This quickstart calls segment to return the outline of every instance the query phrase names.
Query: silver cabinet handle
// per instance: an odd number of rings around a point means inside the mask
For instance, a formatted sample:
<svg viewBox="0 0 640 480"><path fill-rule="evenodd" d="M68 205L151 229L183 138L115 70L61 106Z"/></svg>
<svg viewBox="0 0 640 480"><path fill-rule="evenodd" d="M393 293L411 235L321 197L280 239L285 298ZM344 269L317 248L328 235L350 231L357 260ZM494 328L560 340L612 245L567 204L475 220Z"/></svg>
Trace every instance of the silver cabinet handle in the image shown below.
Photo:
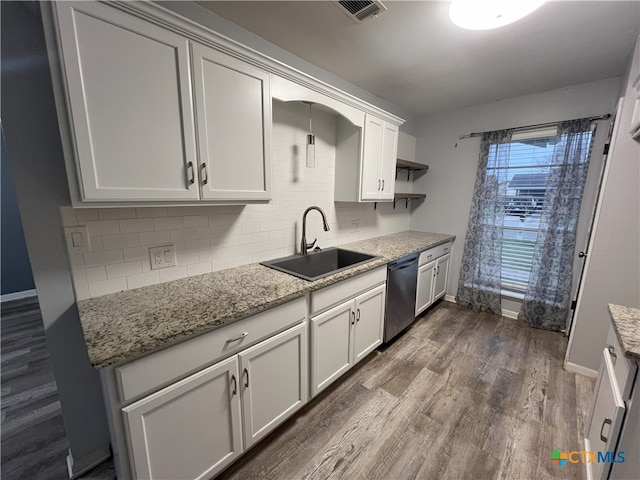
<svg viewBox="0 0 640 480"><path fill-rule="evenodd" d="M437 270L436 274L439 275L439 271L440 267L438 264L437 269Z"/></svg>
<svg viewBox="0 0 640 480"><path fill-rule="evenodd" d="M187 165L187 169L189 170L190 176L188 180L189 185L191 185L195 183L195 174L193 166L193 162L189 161Z"/></svg>
<svg viewBox="0 0 640 480"><path fill-rule="evenodd" d="M356 322L359 322L360 318L360 310L359 308L357 309Z"/></svg>
<svg viewBox="0 0 640 480"><path fill-rule="evenodd" d="M203 175L202 183L203 185L207 185L208 183L208 175L206 163L202 163L201 166L201 171Z"/></svg>
<svg viewBox="0 0 640 480"><path fill-rule="evenodd" d="M242 332L241 334L236 337L231 338L226 340L226 343L230 343L241 340L242 339L248 335L248 332Z"/></svg>
<svg viewBox="0 0 640 480"><path fill-rule="evenodd" d="M355 312L352 311L352 319L351 324L354 325L355 325Z"/></svg>
<svg viewBox="0 0 640 480"><path fill-rule="evenodd" d="M237 394L237 380L235 375L232 375L231 380L233 384L232 396Z"/></svg>
<svg viewBox="0 0 640 480"><path fill-rule="evenodd" d="M384 191L385 183L384 178L382 181L382 191Z"/></svg>
<svg viewBox="0 0 640 480"><path fill-rule="evenodd" d="M249 387L249 373L247 368L246 367L243 371L243 377L244 375L246 379L245 380L244 387Z"/></svg>
<svg viewBox="0 0 640 480"><path fill-rule="evenodd" d="M608 350L612 358L615 359L617 358L617 354L615 352L615 347L611 345L608 345Z"/></svg>
<svg viewBox="0 0 640 480"><path fill-rule="evenodd" d="M446 248L445 246L444 251L446 254L449 250L449 248L447 247Z"/></svg>
<svg viewBox="0 0 640 480"><path fill-rule="evenodd" d="M608 440L608 438L603 435L603 430L606 424L610 425L612 424L612 420L608 418L605 418L601 427L600 436L601 441L605 442L605 444Z"/></svg>
<svg viewBox="0 0 640 480"><path fill-rule="evenodd" d="M381 189L381 182L379 178L378 180L378 191L382 190Z"/></svg>
<svg viewBox="0 0 640 480"><path fill-rule="evenodd" d="M430 259L434 256L431 254L427 256L427 259Z"/></svg>

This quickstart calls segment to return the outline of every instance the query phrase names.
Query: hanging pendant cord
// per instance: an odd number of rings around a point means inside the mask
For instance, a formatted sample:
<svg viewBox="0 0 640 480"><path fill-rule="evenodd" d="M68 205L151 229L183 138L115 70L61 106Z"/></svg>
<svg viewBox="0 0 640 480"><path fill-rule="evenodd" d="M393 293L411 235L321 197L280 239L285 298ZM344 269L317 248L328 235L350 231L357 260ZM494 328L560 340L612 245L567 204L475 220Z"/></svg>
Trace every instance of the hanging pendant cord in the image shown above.
<svg viewBox="0 0 640 480"><path fill-rule="evenodd" d="M532 129L539 128L550 127L558 125L561 122L551 122L547 123L516 127L509 130L515 131L519 131ZM482 136L485 132L475 132L469 134L463 135L459 137L459 140L476 137ZM588 117L591 122L595 121L608 119L612 117L611 113L603 115L592 117Z"/></svg>

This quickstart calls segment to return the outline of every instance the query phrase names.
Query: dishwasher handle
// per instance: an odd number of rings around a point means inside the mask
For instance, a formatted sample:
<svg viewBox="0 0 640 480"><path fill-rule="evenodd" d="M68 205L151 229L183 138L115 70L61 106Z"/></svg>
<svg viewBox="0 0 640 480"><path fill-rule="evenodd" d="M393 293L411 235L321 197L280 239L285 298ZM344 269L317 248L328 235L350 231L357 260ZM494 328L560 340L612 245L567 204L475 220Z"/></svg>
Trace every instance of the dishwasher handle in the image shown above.
<svg viewBox="0 0 640 480"><path fill-rule="evenodd" d="M413 266L417 263L418 259L418 255L411 255L413 256L403 258L395 262L391 263L388 267L388 271L396 271L404 269Z"/></svg>

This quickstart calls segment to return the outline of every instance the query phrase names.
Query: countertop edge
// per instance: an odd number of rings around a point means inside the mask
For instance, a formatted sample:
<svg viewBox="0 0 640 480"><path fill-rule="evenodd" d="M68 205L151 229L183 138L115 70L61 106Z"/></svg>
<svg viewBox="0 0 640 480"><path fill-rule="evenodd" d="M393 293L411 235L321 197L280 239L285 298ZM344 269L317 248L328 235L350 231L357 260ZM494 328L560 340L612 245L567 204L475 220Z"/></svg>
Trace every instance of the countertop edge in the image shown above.
<svg viewBox="0 0 640 480"><path fill-rule="evenodd" d="M434 235L442 235L442 238L419 248L412 248L402 252L402 255L384 255L372 261L351 269L311 282L305 282L298 290L287 294L233 313L228 317L216 320L214 323L193 329L188 329L166 338L155 338L160 345L150 348L146 344L123 351L111 356L102 356L94 360L89 350L89 356L91 364L95 369L121 365L183 342L187 340L213 331L261 312L278 306L304 296L310 292L316 291L378 268L385 267L389 263L405 256L421 252L448 242L455 240L456 236L449 234L435 234L428 232L405 231L397 234L386 235L347 244L339 245L341 248L364 251L359 244L375 241L384 241L383 238L404 233ZM260 265L260 267L271 270L267 267ZM87 300L77 302L79 305Z"/></svg>
<svg viewBox="0 0 640 480"><path fill-rule="evenodd" d="M636 361L640 362L640 309L614 304L608 304L607 308L611 317L613 327L618 341L626 357ZM626 327L631 325L625 325L625 323L634 323L633 327L633 331L626 331Z"/></svg>

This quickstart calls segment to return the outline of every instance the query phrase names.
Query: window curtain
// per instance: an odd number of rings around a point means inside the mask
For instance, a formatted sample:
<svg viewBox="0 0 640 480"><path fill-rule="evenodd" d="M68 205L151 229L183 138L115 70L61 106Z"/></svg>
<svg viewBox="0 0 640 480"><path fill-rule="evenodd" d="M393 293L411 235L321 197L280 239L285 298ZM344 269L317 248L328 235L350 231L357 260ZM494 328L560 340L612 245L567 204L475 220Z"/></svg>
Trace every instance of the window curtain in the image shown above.
<svg viewBox="0 0 640 480"><path fill-rule="evenodd" d="M509 158L511 129L484 133L481 139L480 153L474 191L465 241L457 294L455 302L478 312L487 311L501 315L501 264L503 233L504 203L498 201L498 179L496 175L487 175L487 165L497 166L505 164Z"/></svg>
<svg viewBox="0 0 640 480"><path fill-rule="evenodd" d="M518 318L525 321L534 327L557 331L566 329L571 300L571 289L573 274L573 258L580 207L588 169L588 162L592 143L591 122L588 118L559 123L558 141L554 147L552 163L561 165L553 167L547 181L547 186L541 216L541 224L547 224L547 230L538 230L530 278Z"/></svg>

